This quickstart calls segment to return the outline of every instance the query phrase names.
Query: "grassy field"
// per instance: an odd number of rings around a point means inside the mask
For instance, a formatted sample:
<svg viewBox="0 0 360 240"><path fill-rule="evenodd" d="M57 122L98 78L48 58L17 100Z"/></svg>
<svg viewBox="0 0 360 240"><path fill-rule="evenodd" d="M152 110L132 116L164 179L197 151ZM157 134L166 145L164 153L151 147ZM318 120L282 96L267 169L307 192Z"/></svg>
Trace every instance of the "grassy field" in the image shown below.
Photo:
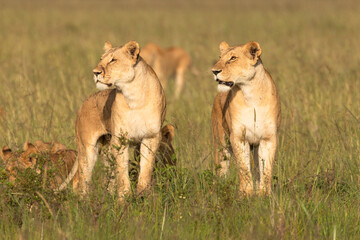
<svg viewBox="0 0 360 240"><path fill-rule="evenodd" d="M25 189L14 188L2 178L0 188L0 239L360 239L360 44L360 4L355 1L272 1L262 0L252 4L247 1L196 1L192 7L189 1L138 1L129 3L112 1L33 2L24 1L0 2L0 62L1 66L0 105L1 109L0 128L0 146L7 145L19 151L26 140L59 141L75 150L74 126L77 110L85 99L96 91L92 76L92 70L99 60L104 42L109 40L116 46L135 39L141 46L151 41L163 46L181 46L189 52L193 60L192 70L186 76L185 90L180 99L174 100L172 83L166 91L168 107L166 121L177 126L174 144L178 161L176 168L156 171L152 194L144 199L131 198L124 204L117 204L114 197L102 189L99 178L103 171L101 164L97 165L91 194L82 201L70 191L57 195L37 187L36 181ZM210 70L219 55L218 44L224 40L232 46L252 40L259 42L262 48L262 60L274 79L280 94L283 117L279 135L279 146L274 169L273 194L267 198L257 196L241 199L236 196L238 184L234 172L225 180L214 176L214 160L211 143L210 118L212 103L217 87Z"/></svg>

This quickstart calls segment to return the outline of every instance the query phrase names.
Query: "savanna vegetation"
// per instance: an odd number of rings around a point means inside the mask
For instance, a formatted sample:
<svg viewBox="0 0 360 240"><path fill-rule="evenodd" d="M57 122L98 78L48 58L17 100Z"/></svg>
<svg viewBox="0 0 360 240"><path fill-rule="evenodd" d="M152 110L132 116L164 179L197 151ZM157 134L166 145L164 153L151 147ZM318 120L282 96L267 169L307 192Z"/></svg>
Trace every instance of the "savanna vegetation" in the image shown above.
<svg viewBox="0 0 360 240"><path fill-rule="evenodd" d="M6 145L20 151L25 140L58 141L75 150L75 121L77 110L84 100L96 91L92 71L102 53L103 43L109 39L116 47L134 39L142 46L151 40L163 47L180 46L187 50L192 58L192 66L187 74L184 92L178 100L174 98L172 80L166 90L167 104L166 123L172 123L176 128L174 143L177 161L176 167L155 169L152 193L143 199L131 195L124 204L118 204L115 197L105 190L103 178L109 170L99 160L93 178L92 192L84 199L79 199L70 189L59 194L43 187L42 176L27 170L19 176L30 180L16 185L8 183L3 162L0 166L0 239L360 239L360 233L360 46L360 4L356 1L292 1L288 0L270 1L150 1L17 1L0 2L0 80L0 146ZM273 173L273 193L267 197L258 196L239 198L237 194L238 181L234 172L226 179L216 177L210 127L210 116L217 85L210 70L219 55L218 44L225 39L231 46L253 40L259 42L262 48L262 61L275 80L281 98L282 122L279 134L279 145Z"/></svg>

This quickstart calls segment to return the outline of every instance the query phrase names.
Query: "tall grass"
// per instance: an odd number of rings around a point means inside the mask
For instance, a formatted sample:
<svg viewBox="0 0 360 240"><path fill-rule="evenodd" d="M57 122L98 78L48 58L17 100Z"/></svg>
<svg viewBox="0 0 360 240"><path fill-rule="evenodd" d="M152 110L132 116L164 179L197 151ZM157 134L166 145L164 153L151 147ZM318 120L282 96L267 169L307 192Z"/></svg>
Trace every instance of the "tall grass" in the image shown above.
<svg viewBox="0 0 360 240"><path fill-rule="evenodd" d="M196 2L191 7L189 1L119 2L35 2L31 4L25 1L1 3L0 14L1 49L0 60L1 66L0 105L3 114L0 120L0 146L7 145L20 150L24 141L41 139L46 141L55 140L75 149L74 126L77 109L90 94L96 91L92 78L92 70L102 53L103 42L109 40L115 45L121 45L130 40L137 40L141 46L150 41L165 47L176 45L185 48L193 58L192 65L200 74L187 73L185 90L179 101L172 97L173 84L166 91L168 105L166 121L176 125L174 144L178 160L177 169L156 170L152 193L146 198L131 198L124 204L116 204L116 198L101 187L102 162L96 166L93 190L86 199L80 200L69 191L58 196L45 191L12 191L6 180L2 179L0 205L0 235L2 239L13 239L21 237L25 239L138 239L142 238L153 239L307 239L311 238L356 239L360 238L360 171L360 94L360 50L359 45L360 3L348 1L308 1L296 2L283 0L274 2L260 1L256 3L224 1ZM279 145L273 174L274 178L273 194L269 197L256 196L243 199L237 197L237 180L233 172L227 179L218 179L214 174L210 127L210 113L216 89L210 70L219 55L218 44L225 39L232 46L252 40L259 41L263 51L262 60L276 82L281 99L283 120L279 135ZM46 202L54 213L50 214Z"/></svg>

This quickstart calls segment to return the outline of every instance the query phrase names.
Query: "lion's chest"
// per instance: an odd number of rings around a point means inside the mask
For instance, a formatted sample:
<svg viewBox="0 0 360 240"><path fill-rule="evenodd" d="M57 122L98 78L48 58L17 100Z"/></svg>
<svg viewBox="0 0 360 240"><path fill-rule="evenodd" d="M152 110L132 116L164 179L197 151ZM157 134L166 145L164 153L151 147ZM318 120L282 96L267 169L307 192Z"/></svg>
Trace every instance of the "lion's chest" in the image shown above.
<svg viewBox="0 0 360 240"><path fill-rule="evenodd" d="M268 138L276 132L276 126L274 121L268 108L263 106L244 106L235 110L231 116L232 129L233 133L237 135L242 138L245 137L245 140L252 144L259 144L260 140Z"/></svg>
<svg viewBox="0 0 360 240"><path fill-rule="evenodd" d="M115 134L119 135L123 135L130 139L140 140L144 138L149 138L154 136L159 133L161 125L161 121L160 116L156 116L154 109L150 108L146 108L144 109L135 110L129 109L124 109L116 114L114 116L113 122L114 126Z"/></svg>

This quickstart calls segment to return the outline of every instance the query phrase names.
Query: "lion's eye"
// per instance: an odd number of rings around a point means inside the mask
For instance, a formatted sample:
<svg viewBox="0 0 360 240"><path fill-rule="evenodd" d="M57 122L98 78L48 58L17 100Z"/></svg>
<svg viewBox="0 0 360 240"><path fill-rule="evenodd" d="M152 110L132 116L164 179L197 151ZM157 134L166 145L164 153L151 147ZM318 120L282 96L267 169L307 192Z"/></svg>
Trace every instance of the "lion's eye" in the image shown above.
<svg viewBox="0 0 360 240"><path fill-rule="evenodd" d="M111 63L116 61L116 59L112 58L110 62Z"/></svg>
<svg viewBox="0 0 360 240"><path fill-rule="evenodd" d="M233 61L237 59L237 57L233 56L232 56L229 61Z"/></svg>

